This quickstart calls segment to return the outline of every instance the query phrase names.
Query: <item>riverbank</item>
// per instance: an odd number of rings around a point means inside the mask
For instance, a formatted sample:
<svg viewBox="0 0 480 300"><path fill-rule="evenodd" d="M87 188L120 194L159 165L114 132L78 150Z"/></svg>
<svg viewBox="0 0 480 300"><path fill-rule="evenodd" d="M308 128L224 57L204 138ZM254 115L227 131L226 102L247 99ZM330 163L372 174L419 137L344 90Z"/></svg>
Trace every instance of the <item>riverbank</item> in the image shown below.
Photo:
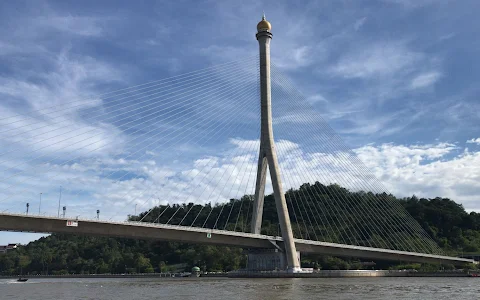
<svg viewBox="0 0 480 300"><path fill-rule="evenodd" d="M241 271L228 273L228 277L233 278L342 278L365 277L476 277L480 276L476 273L462 271L442 272L419 272L411 270L412 271L382 270L322 270L308 273L289 273L280 271L272 272L257 272Z"/></svg>
<svg viewBox="0 0 480 300"><path fill-rule="evenodd" d="M220 272L216 273L206 273L200 274L200 277L208 278L215 277L244 278L343 278L366 277L480 277L480 274L475 272L461 271L429 272L419 272L411 270L402 271L392 270L322 270L309 273L288 273L279 271L265 272L256 272L240 271L224 273ZM55 275L24 275L21 277L30 279L37 278L180 278L191 277L191 273L147 273L143 274L77 274ZM15 276L0 276L0 279L12 279L20 277L17 275Z"/></svg>
<svg viewBox="0 0 480 300"><path fill-rule="evenodd" d="M21 277L30 279L35 278L175 278L190 277L190 273L147 273L143 274L76 274L54 275L22 275ZM21 276L18 275L13 275L11 276L0 276L0 279L8 279L17 278Z"/></svg>

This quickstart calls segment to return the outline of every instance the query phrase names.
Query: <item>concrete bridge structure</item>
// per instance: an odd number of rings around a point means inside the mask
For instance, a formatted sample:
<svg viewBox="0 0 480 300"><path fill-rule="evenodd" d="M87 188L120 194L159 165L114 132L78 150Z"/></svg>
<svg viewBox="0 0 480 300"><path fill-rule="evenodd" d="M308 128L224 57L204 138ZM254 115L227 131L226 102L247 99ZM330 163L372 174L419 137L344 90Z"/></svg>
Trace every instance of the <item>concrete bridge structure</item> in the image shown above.
<svg viewBox="0 0 480 300"><path fill-rule="evenodd" d="M139 222L109 222L97 220L89 220L9 214L1 213L0 218L0 230L23 232L50 233L59 233L114 237L168 241L198 244L207 244L239 247L247 249L277 249L284 252L284 242L282 237L271 236L249 233L184 226L180 226ZM299 239L294 239L296 249L302 253L311 253L345 257L353 257L408 262L462 265L466 263L476 263L473 259L462 258L376 248L315 241ZM78 226L67 226L67 222L73 223Z"/></svg>

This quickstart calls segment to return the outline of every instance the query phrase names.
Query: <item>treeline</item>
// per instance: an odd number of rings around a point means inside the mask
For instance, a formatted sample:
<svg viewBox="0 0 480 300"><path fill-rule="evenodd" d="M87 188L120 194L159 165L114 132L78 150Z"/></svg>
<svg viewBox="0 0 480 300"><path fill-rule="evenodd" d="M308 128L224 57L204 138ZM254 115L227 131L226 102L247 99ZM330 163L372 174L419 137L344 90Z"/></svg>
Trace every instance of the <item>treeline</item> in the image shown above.
<svg viewBox="0 0 480 300"><path fill-rule="evenodd" d="M373 224L383 224L382 216L366 209L381 204L385 212L391 214L402 214L395 205L401 204L445 251L450 254L480 251L480 214L466 212L462 206L447 198L421 199L414 197L399 199L387 194L376 195L364 192L351 192L337 185L324 186L318 182L312 185L304 184L297 190L288 190L286 196L295 236L308 239L319 239L332 242L340 242L354 238L358 244L365 245L382 241L394 244L397 239L416 239L406 233L400 224L378 229L374 232L367 228L374 228ZM201 245L192 245L168 242L53 234L0 256L0 274L59 274L142 273L187 270L194 266L198 266L207 271L228 271L245 267L246 259L242 249L225 247ZM249 230L251 216L252 196L245 196L240 199L233 199L224 205L195 205L191 204L155 207L149 212L144 212L137 216L129 216L129 220L198 226L239 231ZM327 269L355 269L372 268L372 264L362 262L358 260L310 255L302 257L302 266ZM262 233L270 235L279 235L275 203L272 195L267 195L265 201L262 228ZM396 267L390 262L381 262L381 267ZM336 219L340 214L345 222L339 223ZM314 224L314 220L322 220L314 226L305 226L305 224ZM407 267L422 268L418 264ZM397 236L392 236L391 232L396 232ZM338 201L340 195L342 202Z"/></svg>
<svg viewBox="0 0 480 300"><path fill-rule="evenodd" d="M400 199L401 204L412 216L438 244L442 249L451 254L458 255L469 253L480 253L480 214L475 212L467 213L461 204L459 204L447 198L419 199L414 196L409 198Z"/></svg>
<svg viewBox="0 0 480 300"><path fill-rule="evenodd" d="M88 274L174 272L190 270L192 266L198 265L211 271L232 270L240 268L243 262L242 250L238 248L219 247L181 244L117 238L94 237L58 234L52 234L51 236L45 237L0 256L0 274L7 274L55 274ZM182 264L179 270L177 264Z"/></svg>
<svg viewBox="0 0 480 300"><path fill-rule="evenodd" d="M382 247L382 245L392 245L394 249L409 251L412 244L420 245L425 243L425 237L418 235L412 235L411 227L405 227L410 221L398 206L403 206L432 238L449 254L455 255L464 252L473 252L480 251L480 214L466 212L462 206L447 198L421 199L414 197L400 199L388 194L374 194L370 192L351 192L344 188L335 184L327 186L317 182L313 184L304 184L297 190L286 191L287 204L295 238L299 238L338 243L353 243L357 245ZM166 223L176 225L195 226L240 231L249 231L252 211L252 196L245 196L240 199L231 199L229 203L213 205L209 204L203 205L186 204L156 207L137 216L130 216L128 220L135 221ZM262 234L275 236L280 234L274 196L268 194L265 198L262 225Z"/></svg>

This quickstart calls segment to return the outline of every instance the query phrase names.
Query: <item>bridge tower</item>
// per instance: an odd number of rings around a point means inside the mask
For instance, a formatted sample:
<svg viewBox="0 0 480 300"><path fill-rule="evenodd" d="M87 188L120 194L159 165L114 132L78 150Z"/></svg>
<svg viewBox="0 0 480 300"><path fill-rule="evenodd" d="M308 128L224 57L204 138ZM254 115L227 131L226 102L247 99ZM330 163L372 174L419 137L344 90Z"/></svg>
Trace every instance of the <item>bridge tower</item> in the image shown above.
<svg viewBox="0 0 480 300"><path fill-rule="evenodd" d="M284 193L283 192L280 173L274 141L272 123L271 100L270 56L270 43L272 38L271 25L263 15L262 20L258 23L256 37L259 43L260 61L261 123L261 129L260 148L257 173L254 204L254 208L251 225L251 233L260 234L263 213L264 197L267 169L268 165L270 174L279 221L281 231L284 244L286 260L289 272L296 272L301 271L298 257L295 245L288 211Z"/></svg>

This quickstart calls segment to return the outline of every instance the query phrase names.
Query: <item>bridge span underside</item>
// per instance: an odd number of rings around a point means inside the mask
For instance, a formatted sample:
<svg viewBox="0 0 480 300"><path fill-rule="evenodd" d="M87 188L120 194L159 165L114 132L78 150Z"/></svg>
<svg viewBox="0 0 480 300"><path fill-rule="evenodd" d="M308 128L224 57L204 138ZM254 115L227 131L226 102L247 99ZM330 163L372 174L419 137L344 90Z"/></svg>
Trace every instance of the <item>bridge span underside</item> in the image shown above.
<svg viewBox="0 0 480 300"><path fill-rule="evenodd" d="M93 220L78 220L78 227L66 226L67 221L72 219L49 217L8 214L0 214L0 230L5 231L48 233L62 233L140 239L146 239L201 244L232 246L244 248L274 248L278 246L283 249L283 241L281 237L268 236L264 235L193 227L133 222L109 222ZM295 239L295 243L297 250L303 253L312 253L345 257L351 257L408 262L447 264L461 265L467 263L476 263L472 259L435 255L368 247Z"/></svg>

